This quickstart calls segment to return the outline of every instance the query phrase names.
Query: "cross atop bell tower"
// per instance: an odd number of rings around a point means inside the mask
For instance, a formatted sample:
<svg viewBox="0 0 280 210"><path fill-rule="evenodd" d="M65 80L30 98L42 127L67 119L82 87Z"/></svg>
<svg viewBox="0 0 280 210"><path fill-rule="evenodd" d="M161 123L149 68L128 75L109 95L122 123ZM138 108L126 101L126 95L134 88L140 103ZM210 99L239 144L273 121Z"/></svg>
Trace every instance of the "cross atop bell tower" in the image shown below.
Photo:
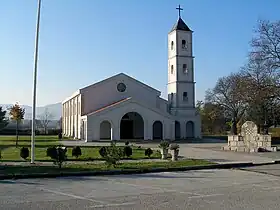
<svg viewBox="0 0 280 210"><path fill-rule="evenodd" d="M180 6L180 5L179 3L179 7L175 8L177 9L179 14L179 18L181 18L181 11L183 10Z"/></svg>

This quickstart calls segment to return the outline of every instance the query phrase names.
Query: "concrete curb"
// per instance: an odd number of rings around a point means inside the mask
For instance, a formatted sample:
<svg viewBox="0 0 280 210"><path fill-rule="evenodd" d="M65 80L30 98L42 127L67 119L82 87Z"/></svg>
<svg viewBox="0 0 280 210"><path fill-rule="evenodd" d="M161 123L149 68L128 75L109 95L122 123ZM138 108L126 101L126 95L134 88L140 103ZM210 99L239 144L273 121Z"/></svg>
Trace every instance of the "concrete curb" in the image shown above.
<svg viewBox="0 0 280 210"><path fill-rule="evenodd" d="M94 176L115 175L136 174L151 173L166 172L170 172L187 171L194 170L217 169L225 169L240 168L258 166L264 165L279 164L280 160L277 160L277 161L262 163L245 162L241 163L234 163L216 164L197 166L192 166L176 168L177 167L171 168L165 168L143 169L133 169L121 170L99 171L76 172L68 172L54 173L48 174L50 173L24 174L16 174L4 175L0 175L0 180L9 179L18 179L41 178L50 178L76 176Z"/></svg>

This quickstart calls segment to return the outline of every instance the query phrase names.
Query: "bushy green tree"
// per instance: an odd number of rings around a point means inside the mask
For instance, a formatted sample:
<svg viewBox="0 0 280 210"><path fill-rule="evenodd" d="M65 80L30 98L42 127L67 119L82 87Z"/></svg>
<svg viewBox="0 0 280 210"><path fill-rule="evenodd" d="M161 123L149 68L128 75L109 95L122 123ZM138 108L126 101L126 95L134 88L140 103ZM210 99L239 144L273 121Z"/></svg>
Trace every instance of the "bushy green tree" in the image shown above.
<svg viewBox="0 0 280 210"><path fill-rule="evenodd" d="M18 103L16 103L16 104L9 108L10 114L9 112L11 120L15 121L16 123L16 148L18 145L18 133L19 125L24 118L25 110L24 108L20 107Z"/></svg>

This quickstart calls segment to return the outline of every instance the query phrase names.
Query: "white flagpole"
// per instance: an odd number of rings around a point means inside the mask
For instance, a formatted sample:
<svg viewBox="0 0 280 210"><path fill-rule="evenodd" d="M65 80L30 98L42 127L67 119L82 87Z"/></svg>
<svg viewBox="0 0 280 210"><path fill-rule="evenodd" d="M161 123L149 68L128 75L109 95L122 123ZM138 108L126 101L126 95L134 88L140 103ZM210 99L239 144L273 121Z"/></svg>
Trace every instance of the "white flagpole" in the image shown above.
<svg viewBox="0 0 280 210"><path fill-rule="evenodd" d="M39 35L40 17L41 4L41 0L38 0L37 16L36 31L35 43L34 62L34 71L33 90L33 97L32 122L32 128L31 147L31 163L34 163L35 155L35 129L36 121L35 123L36 117L36 100L37 82L37 70L38 52L38 47Z"/></svg>

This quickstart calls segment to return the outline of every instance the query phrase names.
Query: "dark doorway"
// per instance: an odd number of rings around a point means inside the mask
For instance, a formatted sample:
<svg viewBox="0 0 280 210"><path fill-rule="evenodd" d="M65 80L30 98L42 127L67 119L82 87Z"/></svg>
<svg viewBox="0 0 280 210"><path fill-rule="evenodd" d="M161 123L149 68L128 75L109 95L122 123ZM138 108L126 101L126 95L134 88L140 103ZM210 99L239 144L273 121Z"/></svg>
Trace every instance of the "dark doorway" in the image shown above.
<svg viewBox="0 0 280 210"><path fill-rule="evenodd" d="M177 140L181 139L181 135L180 122L176 121L175 122L175 139Z"/></svg>
<svg viewBox="0 0 280 210"><path fill-rule="evenodd" d="M186 137L189 138L194 138L194 125L193 121L188 121L186 124Z"/></svg>
<svg viewBox="0 0 280 210"><path fill-rule="evenodd" d="M161 121L155 121L153 125L153 139L163 139L163 126Z"/></svg>
<svg viewBox="0 0 280 210"><path fill-rule="evenodd" d="M135 112L129 112L122 117L120 124L120 139L144 139L144 123L143 119L140 114L139 114Z"/></svg>

